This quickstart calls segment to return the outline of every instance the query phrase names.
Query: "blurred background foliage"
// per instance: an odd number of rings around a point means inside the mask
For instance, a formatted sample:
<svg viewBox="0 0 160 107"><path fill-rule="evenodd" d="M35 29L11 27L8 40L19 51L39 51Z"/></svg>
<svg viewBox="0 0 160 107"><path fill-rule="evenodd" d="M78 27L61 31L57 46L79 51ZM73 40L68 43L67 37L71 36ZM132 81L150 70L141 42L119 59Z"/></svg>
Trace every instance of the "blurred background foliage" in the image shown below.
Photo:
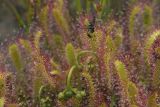
<svg viewBox="0 0 160 107"><path fill-rule="evenodd" d="M19 28L25 28L26 32L28 28L28 27L34 19L36 17L36 13L43 7L46 5L46 1L48 0L0 0L0 39L2 40L8 35L12 34L12 35L17 32ZM119 16L123 15L123 11L122 10L124 9L126 1L129 1L130 3L134 3L137 1L135 0L93 0L95 1L94 3L96 4L90 4L90 0L69 0L67 1L68 3L69 13L72 17L74 21L75 20L78 12L87 11L89 12L90 11L88 6L91 5L92 5L91 11L94 11L93 7L94 8L95 6L99 7L99 9L103 8L103 10L100 17L104 19L107 19L108 14L112 12L115 16ZM159 2L159 0L155 0L158 2ZM36 6L33 5L36 4ZM100 5L104 4L103 5L103 6ZM51 1L53 0L49 0ZM36 2L38 3L35 3Z"/></svg>
<svg viewBox="0 0 160 107"><path fill-rule="evenodd" d="M18 28L25 28L25 31L28 31L29 26L34 19L36 18L36 14L45 6L48 1L52 2L52 0L0 0L0 39L2 39L9 33L11 33L13 36L13 32L16 32ZM66 0L69 11L69 13L72 17L73 21L74 19L75 21L78 16L78 13L87 11L89 13L93 13L96 11L95 8L97 9L102 10L99 14L99 18L104 19L102 20L107 20L107 17L110 15L114 16L117 20L117 18L121 18L126 15L125 12L130 10L131 9L126 7L130 6L131 8L132 6L133 5L140 1L143 3L144 0L67 0L69 1ZM149 4L150 3L154 2L156 6L156 8L160 8L160 0L147 0ZM160 14L160 11L158 11L157 14ZM89 1L94 1L93 3ZM159 21L160 19L156 19Z"/></svg>

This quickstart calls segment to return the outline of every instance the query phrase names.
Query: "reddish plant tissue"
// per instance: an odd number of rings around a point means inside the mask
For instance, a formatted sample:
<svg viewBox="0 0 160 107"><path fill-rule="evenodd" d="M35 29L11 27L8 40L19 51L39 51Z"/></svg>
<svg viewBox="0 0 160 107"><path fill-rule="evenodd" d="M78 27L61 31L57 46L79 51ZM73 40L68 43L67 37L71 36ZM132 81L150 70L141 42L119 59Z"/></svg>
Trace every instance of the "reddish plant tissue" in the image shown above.
<svg viewBox="0 0 160 107"><path fill-rule="evenodd" d="M159 0L92 0L22 0L21 2L15 1L4 0L2 1L13 14L19 26L17 34L12 35L1 41L0 50L0 107L82 107L159 107L160 103L160 49L160 20L160 10L159 12L160 5ZM17 9L22 7L22 11Z"/></svg>

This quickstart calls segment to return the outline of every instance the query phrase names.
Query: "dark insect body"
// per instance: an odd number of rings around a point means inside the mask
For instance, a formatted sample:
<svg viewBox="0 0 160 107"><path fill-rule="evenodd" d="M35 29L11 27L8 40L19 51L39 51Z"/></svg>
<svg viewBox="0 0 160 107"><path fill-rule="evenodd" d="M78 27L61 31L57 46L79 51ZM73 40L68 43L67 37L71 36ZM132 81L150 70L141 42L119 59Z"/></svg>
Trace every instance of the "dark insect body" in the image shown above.
<svg viewBox="0 0 160 107"><path fill-rule="evenodd" d="M96 20L94 16L91 22L90 20L89 23L87 27L88 31L87 32L87 36L90 38L92 38L93 34L95 31L95 22Z"/></svg>

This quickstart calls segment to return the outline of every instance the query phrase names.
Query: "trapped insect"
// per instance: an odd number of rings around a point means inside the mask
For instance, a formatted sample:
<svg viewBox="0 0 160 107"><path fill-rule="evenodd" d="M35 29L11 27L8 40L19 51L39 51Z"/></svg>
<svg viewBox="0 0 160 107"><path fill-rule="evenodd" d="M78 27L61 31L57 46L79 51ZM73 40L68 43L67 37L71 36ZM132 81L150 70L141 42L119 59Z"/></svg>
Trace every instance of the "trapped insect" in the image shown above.
<svg viewBox="0 0 160 107"><path fill-rule="evenodd" d="M93 34L95 31L95 24L96 20L95 15L92 20L93 21L89 21L89 23L87 27L88 32L87 30L87 36L90 38L92 38Z"/></svg>

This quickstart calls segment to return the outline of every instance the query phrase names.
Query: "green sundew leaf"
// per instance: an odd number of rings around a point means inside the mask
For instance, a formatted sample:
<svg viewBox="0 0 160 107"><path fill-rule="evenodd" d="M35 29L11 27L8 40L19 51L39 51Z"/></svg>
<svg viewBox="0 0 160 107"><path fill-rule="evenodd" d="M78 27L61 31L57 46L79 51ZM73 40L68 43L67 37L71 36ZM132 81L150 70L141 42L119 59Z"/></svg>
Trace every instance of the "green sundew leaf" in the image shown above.
<svg viewBox="0 0 160 107"><path fill-rule="evenodd" d="M131 107L139 107L136 105L131 105Z"/></svg>
<svg viewBox="0 0 160 107"><path fill-rule="evenodd" d="M57 4L59 9L62 11L64 6L64 1L62 0L57 0Z"/></svg>
<svg viewBox="0 0 160 107"><path fill-rule="evenodd" d="M42 25L45 31L45 32L47 35L47 37L49 32L48 29L48 6L45 6L40 13L39 18Z"/></svg>
<svg viewBox="0 0 160 107"><path fill-rule="evenodd" d="M5 99L4 98L0 98L0 107L4 107Z"/></svg>
<svg viewBox="0 0 160 107"><path fill-rule="evenodd" d="M68 34L69 32L69 26L66 19L64 17L62 13L62 11L57 8L54 8L52 12L53 12L53 16L58 26Z"/></svg>
<svg viewBox="0 0 160 107"><path fill-rule="evenodd" d="M116 60L114 64L115 64L116 70L117 70L120 77L122 81L123 81L127 82L128 80L128 76L127 71L124 64L120 61L118 60Z"/></svg>
<svg viewBox="0 0 160 107"><path fill-rule="evenodd" d="M108 35L106 38L107 51L108 50L110 52L114 52L116 49L115 45L112 38Z"/></svg>
<svg viewBox="0 0 160 107"><path fill-rule="evenodd" d="M108 0L100 0L100 4L102 4L103 9L107 4Z"/></svg>
<svg viewBox="0 0 160 107"><path fill-rule="evenodd" d="M17 104L7 104L7 107L19 107L19 105Z"/></svg>
<svg viewBox="0 0 160 107"><path fill-rule="evenodd" d="M23 46L28 52L31 52L32 49L30 44L28 40L20 39L20 42Z"/></svg>
<svg viewBox="0 0 160 107"><path fill-rule="evenodd" d="M152 25L153 21L152 12L153 14L152 9L152 8L146 5L145 6L143 16L143 22L145 27L148 27Z"/></svg>
<svg viewBox="0 0 160 107"><path fill-rule="evenodd" d="M152 46L155 41L160 35L160 29L155 31L150 35L149 36L147 40L146 39L145 47L145 51L144 56L146 61L149 61L149 58L150 56L148 51ZM149 67L149 66L148 65L148 67Z"/></svg>
<svg viewBox="0 0 160 107"><path fill-rule="evenodd" d="M107 34L110 34L113 29L115 26L117 24L115 20L111 20L108 27L107 28Z"/></svg>
<svg viewBox="0 0 160 107"><path fill-rule="evenodd" d="M33 87L34 93L34 97L37 97L38 99L39 91L40 89L43 84L43 79L40 75L34 78L36 79L33 81Z"/></svg>
<svg viewBox="0 0 160 107"><path fill-rule="evenodd" d="M110 24L107 28L107 35L106 40L107 50L108 52L112 52L116 51L118 47L117 48L118 42L120 42L121 41L119 37L120 37L120 34L118 38L118 35L115 39L114 41L113 38L109 35L113 29L115 27L116 23L113 19L110 23ZM116 42L117 42L117 43L116 44Z"/></svg>
<svg viewBox="0 0 160 107"><path fill-rule="evenodd" d="M129 93L131 97L133 97L137 95L138 93L138 89L134 83L130 81L129 80L128 89Z"/></svg>
<svg viewBox="0 0 160 107"><path fill-rule="evenodd" d="M49 73L52 75L59 75L60 73L61 72L57 70L53 70Z"/></svg>
<svg viewBox="0 0 160 107"><path fill-rule="evenodd" d="M53 60L52 58L50 61L50 62L53 68L55 69L59 69L59 65L54 61Z"/></svg>
<svg viewBox="0 0 160 107"><path fill-rule="evenodd" d="M45 87L43 84L39 89L38 95L39 93L39 99L41 99L41 96Z"/></svg>
<svg viewBox="0 0 160 107"><path fill-rule="evenodd" d="M75 54L75 50L72 44L70 43L68 43L65 50L66 54L66 57L70 65L70 66L77 65L77 62Z"/></svg>
<svg viewBox="0 0 160 107"><path fill-rule="evenodd" d="M90 0L86 0L86 4L85 2L86 6L86 11L89 12L90 10L91 5L91 1Z"/></svg>
<svg viewBox="0 0 160 107"><path fill-rule="evenodd" d="M154 2L158 4L159 2L160 4L160 0L154 0Z"/></svg>
<svg viewBox="0 0 160 107"><path fill-rule="evenodd" d="M157 96L157 94L158 93L154 92L148 97L147 106L148 107L158 107L156 100Z"/></svg>
<svg viewBox="0 0 160 107"><path fill-rule="evenodd" d="M108 86L110 90L111 88L111 79L110 66L109 67L111 58L112 57L110 53L108 52L106 52L105 54L105 58L104 62L105 60L106 70L106 78L108 82Z"/></svg>
<svg viewBox="0 0 160 107"><path fill-rule="evenodd" d="M62 49L63 51L63 41L62 36L58 35L54 35L53 38L54 44L57 49L58 46L58 49Z"/></svg>
<svg viewBox="0 0 160 107"><path fill-rule="evenodd" d="M136 98L138 94L138 89L134 83L130 81L128 83L128 91L130 98L130 100L131 104L135 105L136 101ZM134 107L134 106L133 105L133 107Z"/></svg>
<svg viewBox="0 0 160 107"><path fill-rule="evenodd" d="M139 0L130 0L130 4L134 4Z"/></svg>
<svg viewBox="0 0 160 107"><path fill-rule="evenodd" d="M5 92L5 79L3 78L5 78L3 74L0 74L0 97L3 97Z"/></svg>
<svg viewBox="0 0 160 107"><path fill-rule="evenodd" d="M132 10L129 17L129 30L131 37L134 33L134 27L136 15L140 12L141 8L139 6L135 6Z"/></svg>
<svg viewBox="0 0 160 107"><path fill-rule="evenodd" d="M39 51L40 41L40 40L42 32L41 31L37 31L34 38L34 44L37 50L38 49Z"/></svg>
<svg viewBox="0 0 160 107"><path fill-rule="evenodd" d="M160 55L160 47L156 47L158 48L155 48L155 52Z"/></svg>
<svg viewBox="0 0 160 107"><path fill-rule="evenodd" d="M15 44L14 44L10 46L9 49L9 55L10 55L15 66L18 71L21 71L23 68L21 56L20 51L17 45Z"/></svg>
<svg viewBox="0 0 160 107"><path fill-rule="evenodd" d="M107 107L106 103L103 103L99 106L102 107Z"/></svg>
<svg viewBox="0 0 160 107"><path fill-rule="evenodd" d="M36 68L38 71L42 71L39 73L43 76L41 77L45 77L43 79L47 80L47 81L51 86L55 87L55 82L52 78L48 73L45 66L44 61L43 55L42 57L38 51L37 52L36 50L35 54L34 58L35 57L37 62L40 62L36 64Z"/></svg>
<svg viewBox="0 0 160 107"><path fill-rule="evenodd" d="M115 107L116 105L116 98L114 94L111 96L111 102L109 107Z"/></svg>
<svg viewBox="0 0 160 107"><path fill-rule="evenodd" d="M96 51L98 48L100 44L101 38L102 40L102 34L103 36L102 31L98 30L91 34L92 36L92 38L89 38L90 47L94 50Z"/></svg>
<svg viewBox="0 0 160 107"><path fill-rule="evenodd" d="M155 31L149 36L149 37L146 42L145 49L146 47L146 50L150 49L155 40L160 36L160 29Z"/></svg>
<svg viewBox="0 0 160 107"><path fill-rule="evenodd" d="M118 74L120 78L120 81L121 79L125 86L126 87L124 87L128 97L130 99L130 103L134 105L136 105L136 97L138 94L138 89L135 84L130 81L128 77L127 71L125 66L121 61L117 60L116 60L114 64L115 64L115 67L118 72Z"/></svg>
<svg viewBox="0 0 160 107"><path fill-rule="evenodd" d="M41 5L41 0L36 0L37 5L36 3L38 9L40 9Z"/></svg>
<svg viewBox="0 0 160 107"><path fill-rule="evenodd" d="M32 6L30 1L26 0L25 1L25 3L23 4L27 5L27 9L28 11L26 13L27 25L29 26L31 24L34 13L34 8Z"/></svg>
<svg viewBox="0 0 160 107"><path fill-rule="evenodd" d="M122 29L119 28L116 34L116 36L114 40L115 45L117 48L121 45L123 38L122 33Z"/></svg>
<svg viewBox="0 0 160 107"><path fill-rule="evenodd" d="M155 72L154 70L153 79L153 87L156 89L160 87L160 62L159 59L156 63Z"/></svg>
<svg viewBox="0 0 160 107"><path fill-rule="evenodd" d="M102 17L105 21L106 16L110 14L109 13L112 11L111 4L111 0L101 0L102 6L101 19Z"/></svg>
<svg viewBox="0 0 160 107"><path fill-rule="evenodd" d="M89 73L85 71L85 72L82 73L82 75L85 79L86 77L86 82L88 83L89 91L89 102L88 107L94 107L95 102L96 90L94 86L93 78L92 77ZM102 107L103 107L103 106L102 105Z"/></svg>
<svg viewBox="0 0 160 107"><path fill-rule="evenodd" d="M76 8L76 9L79 14L82 10L81 0L75 0Z"/></svg>

